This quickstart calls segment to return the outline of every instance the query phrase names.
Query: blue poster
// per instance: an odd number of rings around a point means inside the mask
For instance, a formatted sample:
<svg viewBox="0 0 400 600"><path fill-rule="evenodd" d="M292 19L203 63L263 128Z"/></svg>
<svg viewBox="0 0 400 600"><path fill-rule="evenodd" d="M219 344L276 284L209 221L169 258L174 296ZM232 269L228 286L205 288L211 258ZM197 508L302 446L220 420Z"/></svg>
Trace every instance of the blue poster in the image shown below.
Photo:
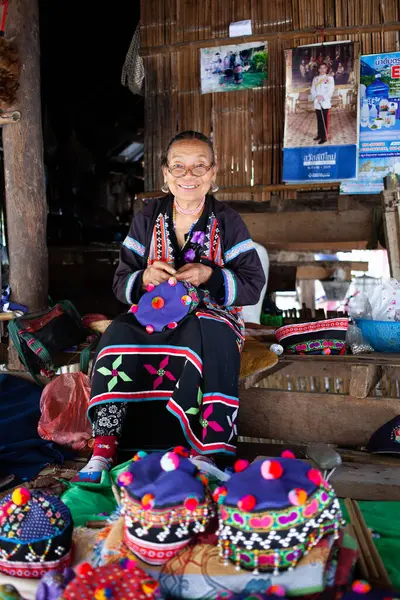
<svg viewBox="0 0 400 600"><path fill-rule="evenodd" d="M400 173L400 52L360 56L360 92L359 96L360 116L359 141L359 175L356 181L343 183L341 187L341 193L378 193L383 190L383 178L391 172Z"/></svg>
<svg viewBox="0 0 400 600"><path fill-rule="evenodd" d="M283 163L283 182L320 182L339 181L357 178L358 153L357 126L357 83L354 67L354 44L350 42L336 42L328 44L305 46L286 51L286 100Z"/></svg>

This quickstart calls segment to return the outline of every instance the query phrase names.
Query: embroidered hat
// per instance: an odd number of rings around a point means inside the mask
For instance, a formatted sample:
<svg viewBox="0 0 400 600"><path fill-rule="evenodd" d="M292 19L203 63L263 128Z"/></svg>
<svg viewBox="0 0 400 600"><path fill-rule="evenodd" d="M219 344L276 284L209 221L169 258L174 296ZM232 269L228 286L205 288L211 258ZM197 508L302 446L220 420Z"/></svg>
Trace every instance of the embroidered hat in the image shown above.
<svg viewBox="0 0 400 600"><path fill-rule="evenodd" d="M139 323L145 328L148 333L160 332L167 328L172 329L176 328L178 324L186 315L195 310L199 302L199 296L196 288L187 282L178 282L173 276L167 281L157 286L149 285L145 294L140 299L138 304L131 307L130 312L134 313Z"/></svg>
<svg viewBox="0 0 400 600"><path fill-rule="evenodd" d="M341 600L398 600L400 595L395 592L388 592L387 590L376 588L373 589L371 585L367 581L363 580L354 581L350 590L342 595Z"/></svg>
<svg viewBox="0 0 400 600"><path fill-rule="evenodd" d="M349 322L349 318L341 317L343 318L328 319L321 321L297 324L287 325L280 328L275 331L275 336L277 340L284 348L287 353L292 354L344 354L346 350L346 336Z"/></svg>
<svg viewBox="0 0 400 600"><path fill-rule="evenodd" d="M368 452L376 454L383 454L387 453L392 454L400 454L400 415L395 417L380 427L371 437L366 447Z"/></svg>
<svg viewBox="0 0 400 600"><path fill-rule="evenodd" d="M149 600L159 598L159 587L157 582L146 574L142 569L137 566L134 560L124 559L119 562L108 565L94 568L88 563L84 563L78 566L76 570L76 576L67 586L62 596L63 600Z"/></svg>
<svg viewBox="0 0 400 600"><path fill-rule="evenodd" d="M147 563L153 565L161 565L165 563L188 543L193 536L200 532L204 532L210 518L215 515L211 498L205 485L206 479L188 458L188 451L180 447L171 452L146 455L143 451L137 454L127 471L119 475L118 483L122 488L121 496L123 511L125 517L124 540L128 548L137 556Z"/></svg>
<svg viewBox="0 0 400 600"><path fill-rule="evenodd" d="M291 452L285 450L284 457L267 460L258 460L249 465L247 461L240 460L235 463L235 472L225 485L215 491L214 498L220 505L219 515L220 519L218 534L220 551L225 560L231 560L238 568L253 569L255 574L261 571L273 571L275 575L281 570L291 569L296 566L297 562L315 546L323 536L334 533L337 537L342 518L339 503L331 487L323 478L320 472L302 461L295 459Z"/></svg>
<svg viewBox="0 0 400 600"><path fill-rule="evenodd" d="M37 490L30 490L21 487L16 489L2 500L0 507L0 571L12 576L27 578L40 578L48 571L54 569L62 569L70 565L73 525L69 509L60 499Z"/></svg>

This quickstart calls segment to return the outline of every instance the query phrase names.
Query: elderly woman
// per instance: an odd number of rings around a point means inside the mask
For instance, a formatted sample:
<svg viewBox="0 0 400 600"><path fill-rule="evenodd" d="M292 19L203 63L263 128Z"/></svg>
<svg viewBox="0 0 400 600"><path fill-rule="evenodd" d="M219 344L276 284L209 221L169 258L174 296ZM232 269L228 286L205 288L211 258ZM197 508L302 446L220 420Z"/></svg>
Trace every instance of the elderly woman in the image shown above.
<svg viewBox="0 0 400 600"><path fill-rule="evenodd" d="M216 200L210 193L218 190L215 181L217 169L212 142L201 133L190 131L181 133L171 140L162 164L164 183L162 190L167 196L151 202L134 218L128 235L123 243L113 286L117 298L129 305L137 303L149 284L156 286L175 276L178 281L186 281L200 289L203 300L194 312L186 316L176 328L149 335L130 312L117 317L103 335L94 365L89 415L93 425L94 453L88 464L77 476L80 481L100 481L102 470L109 469L115 460L117 445L123 429L134 446L140 449L155 433L171 444L189 443L193 456L235 452L240 354L245 338L240 306L257 304L265 281L263 270L248 231L239 215L232 209Z"/></svg>

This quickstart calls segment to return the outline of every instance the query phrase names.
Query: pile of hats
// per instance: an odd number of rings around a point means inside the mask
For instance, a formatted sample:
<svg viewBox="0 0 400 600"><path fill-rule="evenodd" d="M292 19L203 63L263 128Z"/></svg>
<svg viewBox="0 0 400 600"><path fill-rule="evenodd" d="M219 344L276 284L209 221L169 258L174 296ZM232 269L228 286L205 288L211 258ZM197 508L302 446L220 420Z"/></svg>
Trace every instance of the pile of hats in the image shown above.
<svg viewBox="0 0 400 600"><path fill-rule="evenodd" d="M130 550L148 564L162 565L186 545L197 534L205 530L210 519L218 512L219 518L219 543L221 555L225 561L231 560L237 567L257 572L289 570L325 536L333 534L337 537L342 520L340 506L332 488L323 478L320 472L286 452L282 457L271 460L259 460L252 463L242 460L235 462L235 472L224 487L218 488L211 499L204 477L187 457L187 451L180 447L171 452L150 454L138 453L127 471L120 475L118 482L122 489L122 503L125 520L124 540Z"/></svg>

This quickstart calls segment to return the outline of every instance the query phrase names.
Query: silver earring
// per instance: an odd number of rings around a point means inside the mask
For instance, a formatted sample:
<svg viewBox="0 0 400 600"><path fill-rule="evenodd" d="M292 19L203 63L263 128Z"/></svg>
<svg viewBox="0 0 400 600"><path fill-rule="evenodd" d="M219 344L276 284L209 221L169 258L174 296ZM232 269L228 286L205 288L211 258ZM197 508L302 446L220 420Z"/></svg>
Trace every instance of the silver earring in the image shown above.
<svg viewBox="0 0 400 600"><path fill-rule="evenodd" d="M212 180L211 185L211 191L212 193L216 193L219 189L219 187L214 180L213 182Z"/></svg>
<svg viewBox="0 0 400 600"><path fill-rule="evenodd" d="M163 193L167 193L169 192L169 188L167 182L164 182L161 188L161 190Z"/></svg>

